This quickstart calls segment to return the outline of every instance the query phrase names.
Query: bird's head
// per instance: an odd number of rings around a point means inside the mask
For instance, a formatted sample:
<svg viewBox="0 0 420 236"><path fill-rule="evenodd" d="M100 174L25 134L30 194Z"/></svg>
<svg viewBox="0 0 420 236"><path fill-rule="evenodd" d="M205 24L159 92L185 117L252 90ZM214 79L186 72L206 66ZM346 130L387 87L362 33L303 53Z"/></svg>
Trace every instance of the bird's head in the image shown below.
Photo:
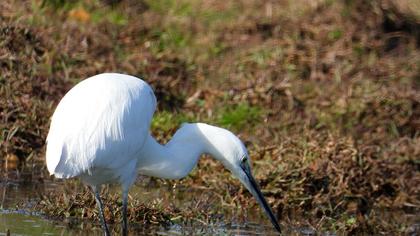
<svg viewBox="0 0 420 236"><path fill-rule="evenodd" d="M226 168L230 170L233 175L240 180L240 181L251 193L256 199L278 232L281 231L277 220L262 193L258 184L252 175L250 158L247 150L245 146L239 138L231 132L225 129L205 124L198 123L198 127L201 132L206 138L208 143L206 152L218 159Z"/></svg>

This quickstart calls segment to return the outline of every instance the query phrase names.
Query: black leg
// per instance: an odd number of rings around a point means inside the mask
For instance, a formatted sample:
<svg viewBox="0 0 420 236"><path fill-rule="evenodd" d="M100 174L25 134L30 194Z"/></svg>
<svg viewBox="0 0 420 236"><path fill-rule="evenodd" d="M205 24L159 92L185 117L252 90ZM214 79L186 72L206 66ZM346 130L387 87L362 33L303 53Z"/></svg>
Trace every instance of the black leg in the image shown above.
<svg viewBox="0 0 420 236"><path fill-rule="evenodd" d="M122 211L123 216L122 217L122 234L123 236L127 236L128 234L127 217L127 209L128 195L128 191L123 191L122 197L123 202Z"/></svg>
<svg viewBox="0 0 420 236"><path fill-rule="evenodd" d="M100 218L101 224L104 231L104 235L106 236L110 236L110 233L107 225L105 219L103 209L103 205L101 199L100 200L99 189L96 187L92 187L92 188L94 192L95 197L97 205L98 205Z"/></svg>

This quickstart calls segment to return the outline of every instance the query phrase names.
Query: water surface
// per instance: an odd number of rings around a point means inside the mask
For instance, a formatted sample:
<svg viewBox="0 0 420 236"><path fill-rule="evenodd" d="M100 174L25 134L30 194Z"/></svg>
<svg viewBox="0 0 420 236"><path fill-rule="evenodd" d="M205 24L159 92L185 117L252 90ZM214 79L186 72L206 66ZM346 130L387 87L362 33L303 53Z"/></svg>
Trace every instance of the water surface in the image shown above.
<svg viewBox="0 0 420 236"><path fill-rule="evenodd" d="M137 184L129 191L132 198L140 199L145 203L157 202L160 206L171 205L181 210L197 206L201 209L206 207L221 213L212 217L211 223L198 220L187 222L174 220L175 223L169 226L153 225L143 225L130 223L129 230L129 235L277 235L268 219L257 206L247 209L234 209L221 203L219 198L206 189L193 189L186 187L161 186L163 184L147 184ZM40 195L52 191L61 191L65 186L62 181L43 183L0 183L0 235L6 235L7 229L13 235L103 235L98 221L83 221L72 219L68 219L61 221L50 219L37 212L29 212L18 208L24 203L29 208ZM405 222L409 229L404 231L410 235L415 235L420 232L420 215L415 213L410 215L387 211L380 214L387 218L397 221ZM336 235L329 232L315 232L312 227L287 227L283 226L283 232L287 235ZM110 229L113 235L121 235L121 224L110 224ZM120 190L115 187L111 187L110 192Z"/></svg>
<svg viewBox="0 0 420 236"><path fill-rule="evenodd" d="M50 182L52 183L38 183L24 184L8 183L0 186L1 197L0 220L0 235L6 235L7 229L13 235L102 235L102 231L97 222L92 222L69 220L60 221L49 219L41 214L22 210L18 208L23 202L29 206L42 194L46 192L63 188L63 183ZM130 235L277 235L269 221L260 211L260 209L241 209L239 212L244 215L235 214L235 209L230 209L215 217L214 222L209 223L197 221L195 222L177 222L169 226L130 224ZM155 201L159 201L161 205L171 204L182 210L185 207L192 207L197 201L197 199L209 199L208 193L201 189L196 189L180 188L174 189L169 186L144 188L146 187L135 185L130 192L130 196L134 198L142 198L144 202ZM116 236L121 233L119 224L110 224L110 228ZM110 191L119 191L118 188L113 187ZM214 202L219 199L213 199ZM224 208L218 204L221 209Z"/></svg>

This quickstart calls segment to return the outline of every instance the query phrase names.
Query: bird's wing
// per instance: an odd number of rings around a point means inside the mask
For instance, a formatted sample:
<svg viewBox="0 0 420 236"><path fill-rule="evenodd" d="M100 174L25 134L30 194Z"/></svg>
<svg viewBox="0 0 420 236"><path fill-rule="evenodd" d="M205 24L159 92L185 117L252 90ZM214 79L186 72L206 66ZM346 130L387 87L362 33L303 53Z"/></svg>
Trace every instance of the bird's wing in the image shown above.
<svg viewBox="0 0 420 236"><path fill-rule="evenodd" d="M50 129L47 139L47 151L46 156L48 170L57 177L66 178L77 176L95 167L99 167L112 169L121 167L133 159L142 147L148 134L152 117L156 107L156 99L150 86L143 81L131 76L118 74L101 74L81 82L68 92L60 102L52 118Z"/></svg>

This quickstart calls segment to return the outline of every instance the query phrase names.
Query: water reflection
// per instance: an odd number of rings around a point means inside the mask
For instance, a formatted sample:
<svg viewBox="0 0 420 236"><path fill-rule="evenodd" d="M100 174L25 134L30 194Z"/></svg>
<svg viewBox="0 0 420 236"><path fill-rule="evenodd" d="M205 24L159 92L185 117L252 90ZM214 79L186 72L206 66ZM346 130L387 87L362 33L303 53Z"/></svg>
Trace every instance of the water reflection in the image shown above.
<svg viewBox="0 0 420 236"><path fill-rule="evenodd" d="M0 235L6 235L6 231L9 230L12 235L70 235L68 231L64 225L60 225L37 216L30 215L23 212L3 211L0 214Z"/></svg>
<svg viewBox="0 0 420 236"><path fill-rule="evenodd" d="M184 222L175 219L173 224L167 227L156 225L130 224L129 235L277 235L270 223L258 208L246 209L231 209L227 207L222 207L217 197L211 195L211 191L178 187L174 188L160 184L153 186L149 184L138 184L131 189L130 194L132 198L142 199L143 202L157 202L162 206L170 204L181 210L193 207L200 203L200 208L206 207L210 210L218 209L214 212L220 212L220 215L212 215L211 222L203 222L199 220ZM7 229L14 235L102 235L102 231L98 222L94 221L81 221L73 219L67 219L63 221L50 220L36 213L27 212L16 207L24 202L28 207L42 194L51 191L61 191L65 186L64 182L31 183L27 184L10 182L6 184L0 182L1 203L0 212L0 235L6 235ZM410 235L416 235L419 231L419 214L410 215L399 212L377 212L390 220L397 217L409 227L406 233ZM289 235L336 235L330 232L316 232L312 227L284 227L284 234ZM121 235L121 228L119 224L114 224L109 226L113 235ZM117 188L112 188L108 191L121 191Z"/></svg>
<svg viewBox="0 0 420 236"><path fill-rule="evenodd" d="M24 212L2 210L0 214L0 235L6 235L6 231L9 229L12 235L93 235L102 235L102 231L98 225L93 225L89 223L79 222L78 226L73 228L71 225L55 221L51 221L37 215L31 215ZM146 227L134 224L135 225L130 225L130 235L275 235L275 232L270 229L270 225L264 226L255 224L251 225L231 224L214 224L205 226L201 225L195 225L184 226L177 224L172 225L167 228L160 226L150 226ZM122 232L119 231L119 225L111 225L110 228L114 235L118 235Z"/></svg>
<svg viewBox="0 0 420 236"><path fill-rule="evenodd" d="M102 235L102 230L97 222L90 222L70 220L60 221L49 220L37 213L30 213L16 208L23 203L29 207L40 195L52 190L57 191L64 187L63 183L50 182L46 183L19 184L10 182L9 183L0 185L0 192L2 193L0 213L0 235L6 235L6 231L10 229L11 235ZM251 222L244 221L244 216L233 215L226 211L222 215L214 217L215 221L211 223L195 222L178 222L169 226L130 224L130 235L276 235L272 227L260 213L259 209L254 209L258 214L246 213L247 216L256 216ZM212 196L205 196L206 192L199 189L193 190L185 188L180 188L174 189L170 186L148 187L140 184L133 187L130 193L131 197L141 199L145 202L156 201L163 205L167 204L171 204L180 209L193 206L198 199L210 199ZM109 226L114 235L120 235L120 224L114 224ZM119 188L111 188L110 191L119 191ZM228 223L231 219L239 221L238 222ZM216 207L209 201L209 206ZM214 201L219 200L213 196Z"/></svg>

